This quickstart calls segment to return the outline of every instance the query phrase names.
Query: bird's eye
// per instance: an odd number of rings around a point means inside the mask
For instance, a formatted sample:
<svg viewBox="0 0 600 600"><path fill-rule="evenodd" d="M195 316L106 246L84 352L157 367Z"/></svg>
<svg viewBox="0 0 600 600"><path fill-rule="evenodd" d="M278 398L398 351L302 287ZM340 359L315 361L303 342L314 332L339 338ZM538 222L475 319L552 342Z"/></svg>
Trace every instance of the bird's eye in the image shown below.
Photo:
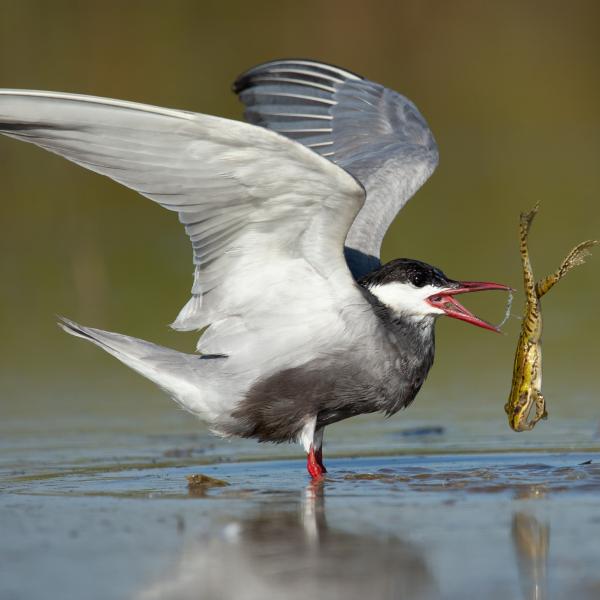
<svg viewBox="0 0 600 600"><path fill-rule="evenodd" d="M424 286L426 282L425 278L423 274L418 272L415 272L410 274L409 279L410 283L419 288Z"/></svg>

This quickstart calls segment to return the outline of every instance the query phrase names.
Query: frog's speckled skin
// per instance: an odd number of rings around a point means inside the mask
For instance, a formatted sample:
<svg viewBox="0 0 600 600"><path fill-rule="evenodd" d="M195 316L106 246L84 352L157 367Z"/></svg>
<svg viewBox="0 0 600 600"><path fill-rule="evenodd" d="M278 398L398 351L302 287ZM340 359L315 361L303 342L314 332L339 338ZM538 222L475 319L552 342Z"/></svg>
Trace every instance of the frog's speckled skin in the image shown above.
<svg viewBox="0 0 600 600"><path fill-rule="evenodd" d="M526 301L521 331L516 351L511 392L508 400L504 407L508 417L510 427L518 432L532 429L539 420L547 417L544 398L541 392L542 368L541 336L542 332L541 297L545 294L572 268L583 263L585 258L589 253L589 248L600 242L593 240L585 241L574 248L567 256L557 271L535 284L529 256L527 242L530 226L539 208L539 203L530 211L520 215L520 250L523 268ZM530 414L535 404L535 410L532 416Z"/></svg>

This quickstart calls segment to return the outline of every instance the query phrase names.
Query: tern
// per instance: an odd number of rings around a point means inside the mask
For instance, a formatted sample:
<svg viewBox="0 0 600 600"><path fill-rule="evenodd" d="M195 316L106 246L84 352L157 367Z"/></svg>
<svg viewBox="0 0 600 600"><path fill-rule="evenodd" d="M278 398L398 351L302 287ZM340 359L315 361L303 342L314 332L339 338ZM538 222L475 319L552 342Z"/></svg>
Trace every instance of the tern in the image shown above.
<svg viewBox="0 0 600 600"><path fill-rule="evenodd" d="M90 341L163 388L182 407L205 421L214 433L273 442L301 442L307 454L307 469L314 479L324 475L322 447L325 426L359 414L381 412L390 415L413 402L434 361L434 321L443 314L492 331L497 328L475 316L455 299L458 294L510 288L496 283L452 280L436 267L405 257L381 265L380 247L387 228L401 208L434 171L438 161L437 145L424 118L408 98L344 69L312 60L276 60L251 69L238 78L233 88L245 105L247 122L111 99L66 93L19 90L0 90L0 132L39 146L123 184L177 214L193 246L194 280L190 298L171 326L178 331L203 330L195 354L187 354L132 337L84 326L64 318L60 324L67 332Z"/></svg>

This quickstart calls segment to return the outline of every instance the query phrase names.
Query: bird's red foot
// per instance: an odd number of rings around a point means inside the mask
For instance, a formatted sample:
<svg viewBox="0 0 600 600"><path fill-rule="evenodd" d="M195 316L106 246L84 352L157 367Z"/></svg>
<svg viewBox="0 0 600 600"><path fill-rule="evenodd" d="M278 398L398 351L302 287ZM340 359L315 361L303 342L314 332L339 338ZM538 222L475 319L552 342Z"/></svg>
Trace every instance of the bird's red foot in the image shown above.
<svg viewBox="0 0 600 600"><path fill-rule="evenodd" d="M322 448L315 452L314 448L311 444L310 450L307 457L307 469L309 473L313 479L319 479L327 472L322 462Z"/></svg>

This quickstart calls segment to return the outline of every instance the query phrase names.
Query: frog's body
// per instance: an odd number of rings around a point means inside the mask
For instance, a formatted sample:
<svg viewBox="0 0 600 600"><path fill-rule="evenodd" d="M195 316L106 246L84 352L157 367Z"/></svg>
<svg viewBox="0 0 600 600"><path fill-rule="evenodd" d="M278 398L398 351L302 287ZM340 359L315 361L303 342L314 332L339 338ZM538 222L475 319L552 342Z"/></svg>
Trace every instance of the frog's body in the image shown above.
<svg viewBox="0 0 600 600"><path fill-rule="evenodd" d="M589 248L597 244L595 240L585 241L571 250L557 271L535 284L529 256L527 241L531 224L540 206L536 205L530 212L520 214L520 252L522 260L526 300L521 331L515 357L512 386L509 398L505 406L511 428L516 431L531 430L540 419L547 417L544 398L541 392L542 370L542 362L541 339L542 331L541 298L572 268L583 263L585 258L589 253ZM530 416L535 405L534 414Z"/></svg>

